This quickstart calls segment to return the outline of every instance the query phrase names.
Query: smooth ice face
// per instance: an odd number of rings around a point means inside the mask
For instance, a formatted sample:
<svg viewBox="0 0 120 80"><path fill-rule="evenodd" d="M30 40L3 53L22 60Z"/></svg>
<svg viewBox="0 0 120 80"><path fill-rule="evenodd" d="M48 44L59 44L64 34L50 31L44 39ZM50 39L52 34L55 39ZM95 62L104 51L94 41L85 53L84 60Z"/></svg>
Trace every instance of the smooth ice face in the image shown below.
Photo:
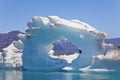
<svg viewBox="0 0 120 80"><path fill-rule="evenodd" d="M44 17L36 16L32 18L32 20L27 24L28 26L28 28L25 35L19 35L21 38L24 44L23 57L23 68L29 70L44 70L42 71L48 70L46 71L55 70L60 70L65 67L71 67L72 70L77 70L90 64L92 60L92 55L96 55L104 53L103 39L105 38L106 34L97 30L89 25L83 22L81 22L78 20L66 20L55 16ZM60 41L62 40L69 40L70 42L74 47L68 49L68 50L70 49L73 51L67 51L66 49L62 49L66 47L67 46L61 46L62 48L57 51L58 49L55 50L55 42ZM82 53L78 53L80 49ZM55 54L60 54L59 56ZM69 44L63 43L67 45ZM74 48L74 50L71 49ZM67 47L69 47L68 45Z"/></svg>

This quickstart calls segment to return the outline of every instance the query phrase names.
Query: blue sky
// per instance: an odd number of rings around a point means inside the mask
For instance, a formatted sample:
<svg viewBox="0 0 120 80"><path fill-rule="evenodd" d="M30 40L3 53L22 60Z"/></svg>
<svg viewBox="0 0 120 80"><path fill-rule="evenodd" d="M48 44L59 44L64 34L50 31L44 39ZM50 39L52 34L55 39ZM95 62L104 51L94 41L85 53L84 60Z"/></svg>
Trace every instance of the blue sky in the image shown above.
<svg viewBox="0 0 120 80"><path fill-rule="evenodd" d="M116 37L120 37L120 0L0 0L0 33L7 32L13 30L17 30L24 31L27 26L26 23L32 18L30 17L37 16L45 16L54 15L58 16L62 18L69 19L78 19L81 21L83 21L93 26L99 30L103 31L107 33L108 33L108 37L111 38Z"/></svg>

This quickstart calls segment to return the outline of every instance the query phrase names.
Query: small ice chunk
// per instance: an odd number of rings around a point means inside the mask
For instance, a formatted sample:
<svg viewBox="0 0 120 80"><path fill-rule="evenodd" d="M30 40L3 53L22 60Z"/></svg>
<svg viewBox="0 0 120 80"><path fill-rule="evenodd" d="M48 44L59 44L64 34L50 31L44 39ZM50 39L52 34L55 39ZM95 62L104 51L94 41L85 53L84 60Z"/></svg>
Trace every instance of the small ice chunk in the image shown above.
<svg viewBox="0 0 120 80"><path fill-rule="evenodd" d="M68 71L73 70L73 68L68 66L61 69Z"/></svg>

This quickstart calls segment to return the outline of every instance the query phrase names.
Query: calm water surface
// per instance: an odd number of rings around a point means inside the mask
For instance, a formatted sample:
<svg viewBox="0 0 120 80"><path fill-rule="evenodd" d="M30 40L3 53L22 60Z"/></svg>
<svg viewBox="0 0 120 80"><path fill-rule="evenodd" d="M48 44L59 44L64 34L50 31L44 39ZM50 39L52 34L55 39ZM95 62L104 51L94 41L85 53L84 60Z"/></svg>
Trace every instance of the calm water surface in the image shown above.
<svg viewBox="0 0 120 80"><path fill-rule="evenodd" d="M91 72L88 73L78 72L77 73L73 72L35 72L27 71L11 70L0 70L0 80L120 80L120 72L98 72L98 73L96 72L92 73L94 72L89 73Z"/></svg>

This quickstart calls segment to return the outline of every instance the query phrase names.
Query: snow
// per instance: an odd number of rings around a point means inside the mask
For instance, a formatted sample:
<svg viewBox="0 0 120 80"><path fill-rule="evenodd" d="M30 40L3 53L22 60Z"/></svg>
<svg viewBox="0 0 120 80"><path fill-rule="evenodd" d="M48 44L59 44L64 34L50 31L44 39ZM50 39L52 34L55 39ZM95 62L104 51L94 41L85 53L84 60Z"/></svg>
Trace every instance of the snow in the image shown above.
<svg viewBox="0 0 120 80"><path fill-rule="evenodd" d="M68 63L72 63L72 61L76 59L79 55L79 53L74 53L76 54L67 55L63 55L55 56L52 54L50 54L50 57L60 59L65 59ZM54 53L53 49L52 51L48 52L50 53Z"/></svg>
<svg viewBox="0 0 120 80"><path fill-rule="evenodd" d="M56 16L40 17L42 16L34 16L31 21L28 22L28 26L31 27L40 27L40 25L43 26L43 25L46 26L52 25L57 26L61 26L75 28L87 31L91 33L96 34L102 37L105 37L106 35L106 33L102 32L99 31L86 23L82 22L78 20L67 20L60 18Z"/></svg>

